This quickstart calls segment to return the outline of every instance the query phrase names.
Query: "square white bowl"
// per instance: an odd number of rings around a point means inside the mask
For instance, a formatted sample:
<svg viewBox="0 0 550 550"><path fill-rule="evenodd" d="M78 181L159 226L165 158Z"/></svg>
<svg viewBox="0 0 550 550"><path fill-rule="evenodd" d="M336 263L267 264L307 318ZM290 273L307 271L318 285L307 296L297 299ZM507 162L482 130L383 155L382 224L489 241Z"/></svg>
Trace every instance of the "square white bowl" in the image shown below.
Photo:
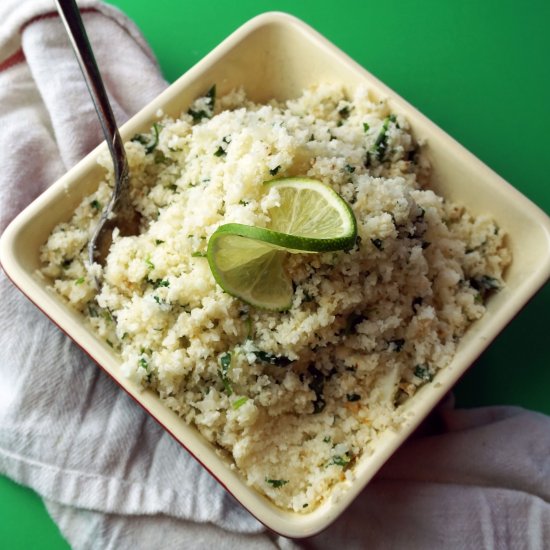
<svg viewBox="0 0 550 550"><path fill-rule="evenodd" d="M392 111L407 116L416 139L426 141L424 149L432 165L432 188L439 194L467 207L472 214L489 214L506 234L514 261L505 274L506 286L489 301L486 315L467 331L451 364L438 373L433 383L423 386L403 407L408 419L399 432L387 431L382 437L373 454L362 458L356 466L356 479L336 500L331 498L310 513L299 514L279 509L265 497L246 485L244 481L199 433L166 407L153 392L142 390L121 374L119 357L86 326L82 317L47 288L47 282L37 276L40 248L55 225L70 218L76 206L96 188L104 173L96 160L106 144L99 146L23 211L9 226L0 239L0 261L7 275L23 293L82 348L125 390L191 453L241 504L270 529L288 537L306 537L321 531L339 516L393 453L478 356L550 276L550 219L526 198L401 98L303 22L284 13L267 13L253 19L241 27L121 128L122 137L126 140L137 132L147 130L156 119L159 107L168 115L177 116L215 82L220 96L237 86L243 86L251 100L261 103L273 98L283 100L298 96L304 88L316 83L336 81L351 89L359 84L366 84L375 96L388 98Z"/></svg>

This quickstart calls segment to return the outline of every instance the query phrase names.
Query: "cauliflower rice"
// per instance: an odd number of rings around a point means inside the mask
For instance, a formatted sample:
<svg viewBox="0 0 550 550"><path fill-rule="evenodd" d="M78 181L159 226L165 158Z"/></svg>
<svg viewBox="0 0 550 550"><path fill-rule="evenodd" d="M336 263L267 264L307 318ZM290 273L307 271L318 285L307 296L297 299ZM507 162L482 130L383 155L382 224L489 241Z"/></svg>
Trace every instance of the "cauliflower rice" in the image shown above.
<svg viewBox="0 0 550 550"><path fill-rule="evenodd" d="M359 87L350 97L337 85L321 85L286 103L253 104L240 89L216 100L213 92L198 101L178 119L161 118L148 135L139 135L126 144L134 204L142 216L142 234L130 237L115 236L98 293L88 272L85 246L111 193L112 165L106 155L101 161L107 173L97 192L83 201L69 222L57 226L42 249L43 274L51 280L54 290L85 316L97 334L121 355L123 373L159 393L165 404L194 426L232 462L246 481L282 508L304 513L313 510L337 487L352 480L356 462L369 455L383 431L399 429L404 420L400 405L451 361L458 341L472 322L484 314L486 297L503 285L502 274L511 257L498 227L486 216L473 217L458 205L449 203L429 189L429 167L403 116L391 114L386 103L373 100L367 90ZM351 251L289 255L286 268L296 288L291 309L282 313L256 309L231 296L216 285L204 255L209 237L222 223L235 222L264 227L269 221L265 212L277 202L276 191L264 192L263 181L290 176L308 176L330 185L351 205L358 223L358 240Z"/></svg>

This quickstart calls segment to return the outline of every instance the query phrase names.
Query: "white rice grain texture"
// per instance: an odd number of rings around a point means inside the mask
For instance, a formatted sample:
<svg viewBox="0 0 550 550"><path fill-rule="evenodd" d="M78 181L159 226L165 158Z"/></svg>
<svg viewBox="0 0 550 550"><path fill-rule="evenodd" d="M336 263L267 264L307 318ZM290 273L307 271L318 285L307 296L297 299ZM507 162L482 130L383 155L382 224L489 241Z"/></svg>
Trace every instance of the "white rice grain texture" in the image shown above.
<svg viewBox="0 0 550 550"><path fill-rule="evenodd" d="M457 344L469 325L485 313L485 300L503 285L502 274L511 259L502 234L491 218L475 217L429 190L429 167L405 120L360 88L349 98L338 85L320 85L285 103L253 104L240 89L213 102L203 97L178 119L160 118L158 144L152 132L127 143L133 202L143 218L142 232L133 238L116 235L104 271L104 282L98 294L86 266L86 243L111 192L112 168L107 158L102 159L107 174L97 191L80 205L69 222L57 226L42 249L43 273L51 280L54 290L85 316L95 332L120 354L123 373L157 392L165 403L231 458L245 481L283 508L306 514L351 480L356 462L367 458L383 431L397 429L404 420L399 407L450 362ZM286 267L296 287L292 308L284 313L256 309L225 293L215 282L204 255L209 237L220 224L233 222L265 227L270 204L263 183L274 178L305 175L328 184L350 203L357 219L359 239L351 251L289 256Z"/></svg>

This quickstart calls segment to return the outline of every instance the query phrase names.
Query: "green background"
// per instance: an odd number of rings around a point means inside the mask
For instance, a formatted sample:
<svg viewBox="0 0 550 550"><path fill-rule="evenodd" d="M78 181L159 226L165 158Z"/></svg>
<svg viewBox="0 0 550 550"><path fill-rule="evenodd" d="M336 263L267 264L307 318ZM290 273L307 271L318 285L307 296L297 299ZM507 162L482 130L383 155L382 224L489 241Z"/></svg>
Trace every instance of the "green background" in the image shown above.
<svg viewBox="0 0 550 550"><path fill-rule="evenodd" d="M181 0L111 0L136 22L157 55L165 77L171 82L194 64L238 26L255 15L270 10L286 11L302 18L415 106L546 211L550 213L549 141L550 107L550 3L544 0L521 3L509 0L502 1L391 1L339 0L266 1L258 0L192 2ZM549 336L550 286L546 285L497 339L463 378L456 389L458 404L464 406L499 404L519 405L550 414L550 354L546 346ZM0 477L0 545L5 549L68 548L67 544L49 518L39 497L31 491Z"/></svg>

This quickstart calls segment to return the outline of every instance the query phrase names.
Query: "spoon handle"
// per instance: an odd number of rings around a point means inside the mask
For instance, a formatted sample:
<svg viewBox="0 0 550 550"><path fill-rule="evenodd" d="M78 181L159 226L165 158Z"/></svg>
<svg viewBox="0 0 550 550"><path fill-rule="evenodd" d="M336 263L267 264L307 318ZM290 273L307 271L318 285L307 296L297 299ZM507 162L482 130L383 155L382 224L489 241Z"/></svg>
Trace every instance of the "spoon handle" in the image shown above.
<svg viewBox="0 0 550 550"><path fill-rule="evenodd" d="M94 55L75 0L55 0L58 11L65 26L93 102L108 146L114 163L115 186L113 199L111 205L115 202L121 191L120 187L124 184L128 171L128 166L123 144Z"/></svg>

